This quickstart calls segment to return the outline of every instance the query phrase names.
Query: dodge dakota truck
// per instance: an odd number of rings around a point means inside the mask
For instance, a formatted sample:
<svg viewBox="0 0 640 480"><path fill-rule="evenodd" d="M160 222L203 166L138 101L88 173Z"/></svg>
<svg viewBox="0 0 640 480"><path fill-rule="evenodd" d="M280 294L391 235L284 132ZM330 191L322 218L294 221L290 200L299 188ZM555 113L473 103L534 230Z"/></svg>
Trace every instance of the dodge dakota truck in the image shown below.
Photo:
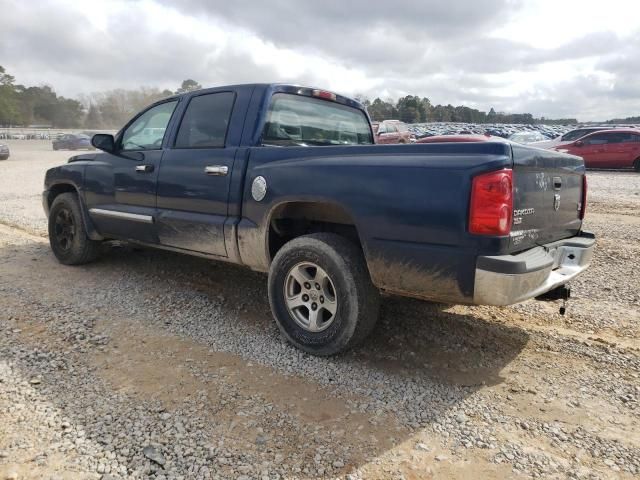
<svg viewBox="0 0 640 480"><path fill-rule="evenodd" d="M207 89L170 97L153 104L133 118L116 135L96 134L91 143L100 151L74 156L66 164L47 170L43 196L51 247L59 262L68 265L83 264L97 258L102 242L115 240L236 263L268 274L268 294L273 316L283 335L294 345L314 355L332 355L356 345L372 331L378 315L380 291L445 303L506 305L565 290L565 284L588 267L595 241L593 234L582 231L587 192L584 163L579 157L498 141L376 146L368 114L360 103L328 91L283 84L253 84Z"/></svg>

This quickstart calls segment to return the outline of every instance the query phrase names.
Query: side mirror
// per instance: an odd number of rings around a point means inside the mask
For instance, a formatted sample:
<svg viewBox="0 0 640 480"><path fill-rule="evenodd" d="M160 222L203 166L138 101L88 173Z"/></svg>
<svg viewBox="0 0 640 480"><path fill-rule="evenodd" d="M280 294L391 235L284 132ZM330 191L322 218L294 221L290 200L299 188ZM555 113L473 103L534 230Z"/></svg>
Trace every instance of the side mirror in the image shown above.
<svg viewBox="0 0 640 480"><path fill-rule="evenodd" d="M109 134L95 134L91 139L91 145L98 149L112 154L115 150L115 140L113 135Z"/></svg>
<svg viewBox="0 0 640 480"><path fill-rule="evenodd" d="M584 143L582 140L578 140L573 144L577 147L581 147L585 144Z"/></svg>

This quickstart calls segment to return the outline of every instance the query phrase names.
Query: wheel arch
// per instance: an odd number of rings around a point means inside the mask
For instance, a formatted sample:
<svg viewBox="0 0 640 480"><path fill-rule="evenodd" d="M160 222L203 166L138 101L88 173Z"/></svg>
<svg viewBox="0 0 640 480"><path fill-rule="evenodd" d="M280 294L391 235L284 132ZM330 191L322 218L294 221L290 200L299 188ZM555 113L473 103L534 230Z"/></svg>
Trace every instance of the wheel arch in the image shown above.
<svg viewBox="0 0 640 480"><path fill-rule="evenodd" d="M287 200L273 206L267 217L265 236L265 249L269 265L279 250L285 243L294 238L312 233L327 232L335 233L349 239L365 252L365 246L356 222L355 217L344 205L328 200L301 200Z"/></svg>
<svg viewBox="0 0 640 480"><path fill-rule="evenodd" d="M71 193L75 195L78 201L82 215L83 224L88 237L92 240L104 240L104 238L96 229L89 215L83 198L77 186L70 182L59 182L50 186L46 193L45 204L47 215L56 197L65 193Z"/></svg>

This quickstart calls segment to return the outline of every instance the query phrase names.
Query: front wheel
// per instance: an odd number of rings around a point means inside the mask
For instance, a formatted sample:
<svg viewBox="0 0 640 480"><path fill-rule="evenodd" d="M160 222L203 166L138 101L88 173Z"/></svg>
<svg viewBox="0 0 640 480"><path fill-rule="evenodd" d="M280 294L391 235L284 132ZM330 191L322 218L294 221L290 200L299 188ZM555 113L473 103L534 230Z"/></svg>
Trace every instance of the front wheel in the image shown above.
<svg viewBox="0 0 640 480"><path fill-rule="evenodd" d="M640 173L640 158L639 158L635 160L634 164L634 168L636 172Z"/></svg>
<svg viewBox="0 0 640 480"><path fill-rule="evenodd" d="M81 208L77 196L72 193L62 193L55 198L50 209L48 221L48 230L51 249L60 263L67 265L77 265L87 263L96 259L99 254L100 242L94 241L88 238L82 218Z"/></svg>
<svg viewBox="0 0 640 480"><path fill-rule="evenodd" d="M379 294L371 281L362 251L350 241L338 235L326 233L318 233L295 238L283 246L273 260L269 274L269 297L271 308L280 331L295 346L309 353L320 356L327 356L339 353L357 345L372 331L377 320L379 307Z"/></svg>

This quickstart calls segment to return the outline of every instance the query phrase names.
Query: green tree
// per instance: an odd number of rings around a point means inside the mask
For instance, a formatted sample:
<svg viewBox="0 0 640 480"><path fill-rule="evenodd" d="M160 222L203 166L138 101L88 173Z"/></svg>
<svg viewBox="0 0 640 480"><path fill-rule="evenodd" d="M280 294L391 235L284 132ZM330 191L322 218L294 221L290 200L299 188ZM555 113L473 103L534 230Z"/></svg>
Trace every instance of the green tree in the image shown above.
<svg viewBox="0 0 640 480"><path fill-rule="evenodd" d="M14 84L15 78L12 76L6 73L4 67L0 66L0 125L6 125L22 123L16 88Z"/></svg>
<svg viewBox="0 0 640 480"><path fill-rule="evenodd" d="M381 121L389 119L393 119L397 117L397 110L391 102L384 101L377 97L371 104L368 108L369 115L373 121Z"/></svg>
<svg viewBox="0 0 640 480"><path fill-rule="evenodd" d="M398 100L396 107L399 119L406 123L417 123L423 121L426 115L424 111L424 106L420 98L416 96L408 95L399 99Z"/></svg>
<svg viewBox="0 0 640 480"><path fill-rule="evenodd" d="M201 89L202 85L192 79L187 79L182 81L181 87L177 89L175 93L178 94L184 93L192 91Z"/></svg>
<svg viewBox="0 0 640 480"><path fill-rule="evenodd" d="M84 112L82 105L79 101L58 96L52 119L52 124L57 127L62 128L77 128L81 126L83 122Z"/></svg>

